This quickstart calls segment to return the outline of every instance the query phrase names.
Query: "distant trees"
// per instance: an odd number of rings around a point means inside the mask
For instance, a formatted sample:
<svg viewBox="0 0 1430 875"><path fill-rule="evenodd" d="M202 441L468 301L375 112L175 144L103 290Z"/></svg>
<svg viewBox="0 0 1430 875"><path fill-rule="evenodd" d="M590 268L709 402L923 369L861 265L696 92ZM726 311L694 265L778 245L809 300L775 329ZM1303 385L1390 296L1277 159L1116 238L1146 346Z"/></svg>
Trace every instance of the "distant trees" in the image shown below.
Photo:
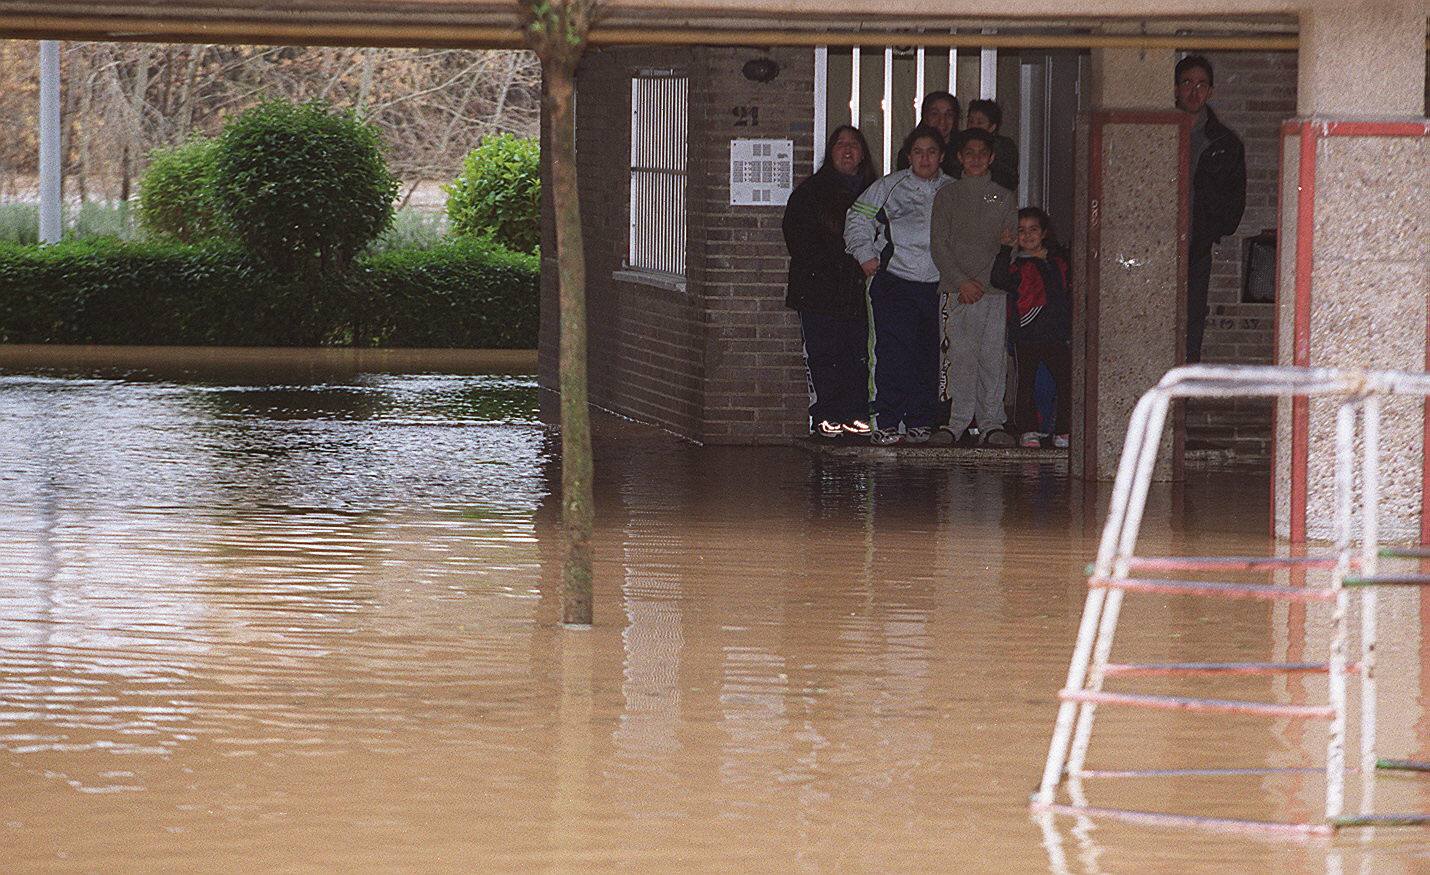
<svg viewBox="0 0 1430 875"><path fill-rule="evenodd" d="M272 98L301 103L317 98L354 111L381 129L394 174L413 183L456 176L462 158L488 134L507 132L534 137L539 124L540 64L532 53L517 51L418 50L67 42L62 44L63 112L62 133L67 193L85 198L129 197L152 149L183 145L194 132L215 136L227 118ZM0 123L7 135L0 139L0 187L0 197L27 187L36 169L37 43L0 40Z"/></svg>

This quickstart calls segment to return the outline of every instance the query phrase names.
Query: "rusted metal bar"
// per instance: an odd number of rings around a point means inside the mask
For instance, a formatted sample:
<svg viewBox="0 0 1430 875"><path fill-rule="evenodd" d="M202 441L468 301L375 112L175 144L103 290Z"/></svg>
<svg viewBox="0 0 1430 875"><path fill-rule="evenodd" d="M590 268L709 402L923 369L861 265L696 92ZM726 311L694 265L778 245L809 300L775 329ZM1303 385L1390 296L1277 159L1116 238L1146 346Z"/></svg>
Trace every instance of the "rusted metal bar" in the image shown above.
<svg viewBox="0 0 1430 875"><path fill-rule="evenodd" d="M1222 832L1251 833L1270 833L1296 837L1328 836L1334 833L1335 826L1325 823L1286 823L1240 819L1206 817L1202 816L1053 803L1049 804L1034 803L1033 809L1064 815L1107 818L1137 824L1157 826L1190 827Z"/></svg>
<svg viewBox="0 0 1430 875"><path fill-rule="evenodd" d="M1086 779L1119 778L1194 777L1236 777L1287 774L1320 774L1324 770L1320 767L1247 767L1213 768L1157 769L1116 770L1105 769L1084 771L1077 774L1077 778Z"/></svg>
<svg viewBox="0 0 1430 875"><path fill-rule="evenodd" d="M1205 662L1184 662L1180 663L1156 663L1108 664L1105 668L1105 676L1214 675L1259 675L1327 673L1330 666L1326 663L1227 662L1223 663ZM1357 670L1355 665L1347 665L1346 670L1350 672Z"/></svg>
<svg viewBox="0 0 1430 875"><path fill-rule="evenodd" d="M1381 813L1337 816L1328 820L1334 828L1359 827L1394 826L1409 826L1430 825L1430 813Z"/></svg>
<svg viewBox="0 0 1430 875"><path fill-rule="evenodd" d="M1332 569L1336 561L1335 556L1317 556L1257 557L1136 557L1129 559L1129 570L1221 570L1225 571L1242 570L1276 570L1285 568Z"/></svg>
<svg viewBox="0 0 1430 875"><path fill-rule="evenodd" d="M1413 771L1420 772L1430 772L1430 762L1405 759L1391 759L1383 758L1376 761L1375 768L1383 770Z"/></svg>
<svg viewBox="0 0 1430 875"><path fill-rule="evenodd" d="M1421 586L1430 585L1430 575L1376 575L1374 576L1349 576L1343 579L1343 585L1347 587L1403 586Z"/></svg>
<svg viewBox="0 0 1430 875"><path fill-rule="evenodd" d="M1383 558L1430 558L1430 548L1422 547L1384 547L1379 549L1378 555Z"/></svg>
<svg viewBox="0 0 1430 875"><path fill-rule="evenodd" d="M1331 719L1335 710L1329 706L1293 705L1250 701L1096 691L1064 691L1059 692L1059 698L1065 701L1134 706L1165 710L1175 710L1204 713L1238 713L1256 716L1304 719Z"/></svg>
<svg viewBox="0 0 1430 875"><path fill-rule="evenodd" d="M1335 593L1328 589L1265 584L1244 584L1234 583L1131 578L1123 579L1093 578L1088 581L1089 587L1128 591L1132 592L1208 596L1237 599L1281 600L1288 601L1317 602L1330 601L1335 598Z"/></svg>

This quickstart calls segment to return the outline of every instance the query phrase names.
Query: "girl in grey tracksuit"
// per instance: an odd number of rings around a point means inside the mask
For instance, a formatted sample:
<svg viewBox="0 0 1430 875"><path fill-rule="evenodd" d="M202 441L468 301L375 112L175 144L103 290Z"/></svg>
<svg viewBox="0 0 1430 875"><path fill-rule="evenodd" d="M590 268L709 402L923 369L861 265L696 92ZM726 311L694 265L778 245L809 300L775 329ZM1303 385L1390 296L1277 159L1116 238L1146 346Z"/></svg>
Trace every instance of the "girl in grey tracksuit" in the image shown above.
<svg viewBox="0 0 1430 875"><path fill-rule="evenodd" d="M927 441L936 415L939 358L938 293L939 274L929 250L931 214L936 193L952 180L939 169L943 146L942 137L932 128L918 127L905 140L911 155L912 167L886 175L861 194L847 214L845 229L846 249L872 278L869 292L875 332L875 432L872 439L877 444Z"/></svg>

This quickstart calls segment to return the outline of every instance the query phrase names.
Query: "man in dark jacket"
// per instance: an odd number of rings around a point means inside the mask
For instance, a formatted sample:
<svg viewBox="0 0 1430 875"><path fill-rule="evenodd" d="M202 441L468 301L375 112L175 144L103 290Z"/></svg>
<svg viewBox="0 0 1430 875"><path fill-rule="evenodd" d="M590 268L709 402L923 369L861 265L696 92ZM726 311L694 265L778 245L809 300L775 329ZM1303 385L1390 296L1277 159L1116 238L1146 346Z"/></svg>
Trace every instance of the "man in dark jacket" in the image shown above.
<svg viewBox="0 0 1430 875"><path fill-rule="evenodd" d="M1174 78L1176 107L1193 116L1191 135L1191 193L1187 288L1187 329L1186 362L1199 362L1208 308L1208 293L1213 247L1222 237L1234 234L1239 224L1245 207L1246 173L1244 147L1238 136L1218 119L1208 103L1213 94L1214 76L1212 65L1204 56L1192 55L1184 58L1176 65Z"/></svg>

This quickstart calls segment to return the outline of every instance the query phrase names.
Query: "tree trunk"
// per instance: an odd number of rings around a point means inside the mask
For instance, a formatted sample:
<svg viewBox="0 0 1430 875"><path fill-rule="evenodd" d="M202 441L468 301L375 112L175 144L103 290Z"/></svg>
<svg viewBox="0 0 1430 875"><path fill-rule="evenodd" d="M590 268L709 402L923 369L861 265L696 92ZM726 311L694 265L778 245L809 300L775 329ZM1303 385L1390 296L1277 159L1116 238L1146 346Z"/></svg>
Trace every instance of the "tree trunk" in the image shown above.
<svg viewBox="0 0 1430 875"><path fill-rule="evenodd" d="M587 354L584 252L575 161L574 70L548 69L546 99L553 150L551 159L560 305L559 353L561 409L563 520L568 549L563 572L563 622L573 624L592 623L592 574L591 539L594 517L592 480L593 468L587 386Z"/></svg>
<svg viewBox="0 0 1430 875"><path fill-rule="evenodd" d="M562 446L562 518L567 550L563 567L562 622L571 625L591 625L593 612L592 593L593 468L587 386L587 354L584 253L576 169L574 101L575 73L596 7L594 0L524 0L529 38L542 63L545 86L543 100L552 149L550 160L559 290L559 380Z"/></svg>

